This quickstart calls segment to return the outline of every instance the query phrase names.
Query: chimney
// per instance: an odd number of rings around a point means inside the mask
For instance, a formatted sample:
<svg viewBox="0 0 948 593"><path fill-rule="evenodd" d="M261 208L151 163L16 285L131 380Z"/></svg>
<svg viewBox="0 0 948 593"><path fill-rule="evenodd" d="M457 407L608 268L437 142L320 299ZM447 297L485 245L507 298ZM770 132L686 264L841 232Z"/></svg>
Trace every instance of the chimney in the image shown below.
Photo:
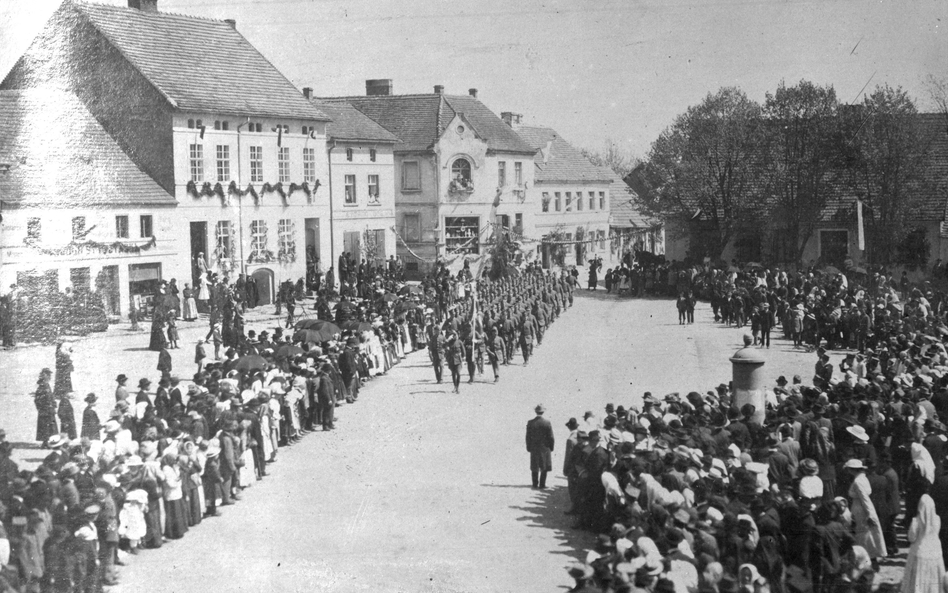
<svg viewBox="0 0 948 593"><path fill-rule="evenodd" d="M157 0L128 0L128 7L136 9L145 12L158 12L157 5Z"/></svg>
<svg viewBox="0 0 948 593"><path fill-rule="evenodd" d="M501 112L501 119L509 126L514 129L519 128L521 124L522 114L518 114L511 112Z"/></svg>
<svg viewBox="0 0 948 593"><path fill-rule="evenodd" d="M393 84L392 79L370 79L365 81L366 89L366 96L389 96L393 94Z"/></svg>
<svg viewBox="0 0 948 593"><path fill-rule="evenodd" d="M434 93L440 95L444 94L444 86L442 85L435 85L434 88Z"/></svg>
<svg viewBox="0 0 948 593"><path fill-rule="evenodd" d="M470 88L469 91L469 95L472 97L477 98L477 96L478 92L476 88Z"/></svg>
<svg viewBox="0 0 948 593"><path fill-rule="evenodd" d="M313 89L310 87L304 87L302 90L304 98L308 100L311 100L313 96Z"/></svg>
<svg viewBox="0 0 948 593"><path fill-rule="evenodd" d="M230 24L231 28L236 30L236 20L234 19L225 19L224 22Z"/></svg>

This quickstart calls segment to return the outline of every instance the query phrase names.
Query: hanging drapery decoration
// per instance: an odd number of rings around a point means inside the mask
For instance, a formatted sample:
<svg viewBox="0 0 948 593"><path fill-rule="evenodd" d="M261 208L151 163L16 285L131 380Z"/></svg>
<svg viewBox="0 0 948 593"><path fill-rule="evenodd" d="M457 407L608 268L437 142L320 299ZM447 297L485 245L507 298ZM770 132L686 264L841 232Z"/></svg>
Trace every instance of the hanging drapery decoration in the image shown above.
<svg viewBox="0 0 948 593"><path fill-rule="evenodd" d="M312 195L308 182L304 181L302 184L290 183L289 188L289 195L297 191L303 191L307 198L307 199L311 199ZM316 183L318 184L318 180Z"/></svg>
<svg viewBox="0 0 948 593"><path fill-rule="evenodd" d="M139 244L129 244L121 242L104 243L90 240L86 241L72 241L64 245L56 247L43 247L34 240L28 237L22 239L25 245L44 255L55 256L87 255L96 254L112 255L117 254L137 254L152 249L156 244L156 239L153 235L147 242Z"/></svg>
<svg viewBox="0 0 948 593"><path fill-rule="evenodd" d="M423 257L414 252L407 243L398 232L394 226L390 227L392 231L395 235L397 240L405 247L409 254L418 260L424 262L429 263L433 263L434 260L430 260Z"/></svg>
<svg viewBox="0 0 948 593"><path fill-rule="evenodd" d="M249 194L253 198L255 205L259 205L259 195L253 187L252 184L248 184L247 188L241 191L234 180L231 182L228 188L228 194L241 198Z"/></svg>
<svg viewBox="0 0 948 593"><path fill-rule="evenodd" d="M198 189L196 183L192 180L187 183L186 190L188 194L195 198L210 197L217 195L223 197L224 191L220 183L213 185L209 182L204 182L200 189Z"/></svg>

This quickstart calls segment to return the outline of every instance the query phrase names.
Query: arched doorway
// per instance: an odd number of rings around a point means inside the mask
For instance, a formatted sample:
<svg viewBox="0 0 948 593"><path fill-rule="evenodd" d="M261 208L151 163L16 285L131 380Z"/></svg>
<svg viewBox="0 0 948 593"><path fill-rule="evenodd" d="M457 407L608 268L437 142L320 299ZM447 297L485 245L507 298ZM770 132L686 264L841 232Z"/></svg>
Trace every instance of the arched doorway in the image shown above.
<svg viewBox="0 0 948 593"><path fill-rule="evenodd" d="M274 296L273 292L274 286L274 275L273 271L267 268L261 268L252 272L251 276L257 287L258 296L259 300L258 305L264 305L271 304L274 300Z"/></svg>

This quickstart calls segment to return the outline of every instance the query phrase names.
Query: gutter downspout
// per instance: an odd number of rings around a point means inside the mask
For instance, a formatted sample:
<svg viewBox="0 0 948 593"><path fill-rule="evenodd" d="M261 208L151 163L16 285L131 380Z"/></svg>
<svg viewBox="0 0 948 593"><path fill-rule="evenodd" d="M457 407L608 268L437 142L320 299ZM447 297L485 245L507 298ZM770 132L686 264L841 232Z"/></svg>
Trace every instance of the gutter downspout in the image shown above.
<svg viewBox="0 0 948 593"><path fill-rule="evenodd" d="M330 197L329 195L330 217L329 221L330 239L330 267L336 266L336 259L334 253L334 217L333 210L332 171L332 160L331 158L333 149L337 147L335 138L333 139L332 144L328 149L328 170L329 178L328 182ZM339 270L335 270L335 277L339 277ZM336 288L332 286L332 291Z"/></svg>
<svg viewBox="0 0 948 593"><path fill-rule="evenodd" d="M239 243L240 247L239 251L240 261L240 273L246 276L246 262L244 256L244 231L242 215L242 201L239 196L237 197L238 207ZM239 192L241 185L241 147L240 136L241 127L250 123L249 116L246 121L238 125L236 130L237 134L237 151L236 160L237 186Z"/></svg>

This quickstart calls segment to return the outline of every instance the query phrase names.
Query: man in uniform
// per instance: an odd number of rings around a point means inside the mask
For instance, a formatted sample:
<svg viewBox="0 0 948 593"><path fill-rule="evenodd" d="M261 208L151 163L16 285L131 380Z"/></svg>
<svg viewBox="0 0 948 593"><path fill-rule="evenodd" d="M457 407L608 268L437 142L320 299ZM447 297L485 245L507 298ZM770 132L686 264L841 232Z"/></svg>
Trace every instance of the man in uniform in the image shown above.
<svg viewBox="0 0 948 593"><path fill-rule="evenodd" d="M455 331L452 330L448 332L445 349L445 359L452 375L452 381L454 385L454 393L459 393L459 388L461 376L461 367L466 357L465 347Z"/></svg>
<svg viewBox="0 0 948 593"><path fill-rule="evenodd" d="M428 327L427 343L429 352L429 356L434 368L437 384L442 383L442 379L444 359L444 336L439 326L435 323L431 323Z"/></svg>
<svg viewBox="0 0 948 593"><path fill-rule="evenodd" d="M530 455L530 463L532 483L533 488L545 489L547 472L552 471L552 452L555 444L553 431L551 423L543 417L546 409L541 405L537 405L535 409L536 417L527 423L526 434L526 447Z"/></svg>
<svg viewBox="0 0 948 593"><path fill-rule="evenodd" d="M524 362L524 366L528 365L530 355L532 354L534 341L536 336L536 325L534 317L527 310L524 315L520 330L521 336L521 345Z"/></svg>

